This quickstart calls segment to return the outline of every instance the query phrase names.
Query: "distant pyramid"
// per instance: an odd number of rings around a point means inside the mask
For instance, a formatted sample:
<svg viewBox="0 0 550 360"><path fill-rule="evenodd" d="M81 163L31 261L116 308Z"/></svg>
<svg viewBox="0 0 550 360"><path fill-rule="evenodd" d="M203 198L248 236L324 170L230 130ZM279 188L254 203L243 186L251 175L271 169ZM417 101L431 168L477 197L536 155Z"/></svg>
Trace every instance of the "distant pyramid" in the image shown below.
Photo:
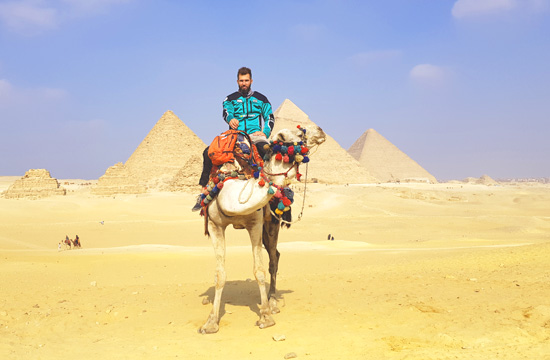
<svg viewBox="0 0 550 360"><path fill-rule="evenodd" d="M23 177L17 180L3 193L5 198L10 199L24 198L37 199L54 195L66 195L66 189L60 186L58 181L56 178L52 178L49 171L45 169L29 169Z"/></svg>
<svg viewBox="0 0 550 360"><path fill-rule="evenodd" d="M128 171L124 164L120 162L110 167L106 171L104 175L99 178L97 185L91 189L91 193L97 195L131 194L138 194L145 193L147 189L145 185L140 184L136 176Z"/></svg>
<svg viewBox="0 0 550 360"><path fill-rule="evenodd" d="M341 184L350 183L375 183L380 181L375 178L364 168L330 136L327 133L327 138L325 142L316 149L313 150L312 160L309 164L308 171L308 178L317 180L324 183L337 183ZM291 101L286 99L274 113L275 123L272 135L283 128L292 129L296 129L297 125L305 126L310 125L316 125L308 116ZM305 173L305 166L300 166L300 172Z"/></svg>
<svg viewBox="0 0 550 360"><path fill-rule="evenodd" d="M373 129L369 129L360 136L348 150L353 157L374 176L384 182L407 181L413 181L437 183L437 179L385 138Z"/></svg>
<svg viewBox="0 0 550 360"><path fill-rule="evenodd" d="M202 167L202 153L206 146L203 141L180 120L171 110L165 112L124 165L118 164L108 169L105 175L105 181L98 181L98 188L102 186L108 187L108 189L97 189L92 192L97 194L112 193L139 193L143 192L143 188L173 191L184 187L198 184Z"/></svg>

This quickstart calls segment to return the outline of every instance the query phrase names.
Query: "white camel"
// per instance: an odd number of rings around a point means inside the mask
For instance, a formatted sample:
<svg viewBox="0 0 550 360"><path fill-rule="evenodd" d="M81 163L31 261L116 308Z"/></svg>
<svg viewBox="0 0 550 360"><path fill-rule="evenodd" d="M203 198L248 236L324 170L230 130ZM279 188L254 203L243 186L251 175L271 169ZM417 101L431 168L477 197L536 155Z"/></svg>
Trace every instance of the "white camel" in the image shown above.
<svg viewBox="0 0 550 360"><path fill-rule="evenodd" d="M262 257L262 230L264 222L264 208L269 209L268 201L274 196L268 192L269 185L259 186L259 180L249 179L251 180L227 180L218 195L208 204L206 225L207 231L212 240L216 259L215 280L215 293L212 310L206 322L199 330L202 334L215 333L219 330L219 316L222 292L226 281L225 264L226 247L225 238L225 230L228 225L232 225L237 229L244 229L248 231L251 243L254 262L253 272L259 286L261 299L260 310L260 318L256 324L262 329L276 324L271 315L273 309L277 309L275 299L268 301L268 294L266 290L266 272ZM273 136L274 140L286 143L293 143L303 141L308 148L319 145L325 141L326 136L320 127L306 127L306 137L302 130L294 130L282 129ZM297 171L296 163L286 163L272 156L264 165L265 172L275 185L283 186L296 177Z"/></svg>

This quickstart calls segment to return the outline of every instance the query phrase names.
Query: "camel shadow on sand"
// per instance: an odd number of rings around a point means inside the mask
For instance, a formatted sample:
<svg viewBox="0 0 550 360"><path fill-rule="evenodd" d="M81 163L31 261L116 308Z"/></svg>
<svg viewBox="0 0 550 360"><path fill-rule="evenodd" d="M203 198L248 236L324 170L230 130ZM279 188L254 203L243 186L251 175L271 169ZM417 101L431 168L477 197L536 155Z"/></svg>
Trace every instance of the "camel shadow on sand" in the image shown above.
<svg viewBox="0 0 550 360"><path fill-rule="evenodd" d="M226 313L225 304L229 304L235 306L248 306L250 310L260 316L260 307L259 309L260 295L258 285L255 280L249 279L245 280L227 281L224 288L221 302L220 315L220 319ZM211 286L206 291L199 295L201 297L206 297L210 304L214 302L215 286ZM284 307L284 295L293 292L292 290L277 290L276 300ZM269 289L269 283L266 283L266 289Z"/></svg>

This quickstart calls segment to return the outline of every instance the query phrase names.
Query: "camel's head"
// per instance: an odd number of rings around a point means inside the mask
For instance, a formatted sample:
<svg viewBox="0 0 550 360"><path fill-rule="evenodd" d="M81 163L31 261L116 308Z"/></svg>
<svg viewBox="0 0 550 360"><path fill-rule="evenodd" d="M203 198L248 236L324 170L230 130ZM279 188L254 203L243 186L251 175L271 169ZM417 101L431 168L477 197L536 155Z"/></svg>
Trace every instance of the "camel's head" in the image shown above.
<svg viewBox="0 0 550 360"><path fill-rule="evenodd" d="M326 139L326 135L322 129L316 125L310 125L306 126L303 126L294 130L286 129L282 129L273 135L273 140L285 143L296 143L303 142L309 148L322 144Z"/></svg>
<svg viewBox="0 0 550 360"><path fill-rule="evenodd" d="M274 134L272 138L272 144L266 156L269 161L267 165L271 173L284 174L284 177L280 175L271 178L273 182L279 185L283 182L298 177L299 181L298 166L301 163L305 163L309 162L309 152L311 148L320 145L326 140L326 136L322 129L317 126L310 126L306 127L300 127L293 130L287 129L283 129Z"/></svg>

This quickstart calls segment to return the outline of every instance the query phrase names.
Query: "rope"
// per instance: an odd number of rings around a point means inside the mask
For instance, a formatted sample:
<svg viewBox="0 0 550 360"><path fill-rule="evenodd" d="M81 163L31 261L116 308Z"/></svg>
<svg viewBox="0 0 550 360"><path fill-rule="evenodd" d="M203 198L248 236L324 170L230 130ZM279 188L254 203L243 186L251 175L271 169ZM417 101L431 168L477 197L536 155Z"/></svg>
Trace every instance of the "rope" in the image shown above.
<svg viewBox="0 0 550 360"><path fill-rule="evenodd" d="M291 221L290 222L283 219L276 214L274 212L270 206L270 211L272 215L273 216L278 219L278 221L291 225L301 220L304 212L306 195L307 188L308 168L308 164L306 164L306 169L304 185L304 192L302 206L300 214L298 215L297 220Z"/></svg>
<svg viewBox="0 0 550 360"><path fill-rule="evenodd" d="M244 186L241 190L238 199L240 204L244 204L249 201L252 195L254 190L254 186L253 185L254 180L253 178L249 178L247 182L246 182ZM241 198L242 195L247 187L249 183L252 183L252 186L248 196L246 200L242 201Z"/></svg>

